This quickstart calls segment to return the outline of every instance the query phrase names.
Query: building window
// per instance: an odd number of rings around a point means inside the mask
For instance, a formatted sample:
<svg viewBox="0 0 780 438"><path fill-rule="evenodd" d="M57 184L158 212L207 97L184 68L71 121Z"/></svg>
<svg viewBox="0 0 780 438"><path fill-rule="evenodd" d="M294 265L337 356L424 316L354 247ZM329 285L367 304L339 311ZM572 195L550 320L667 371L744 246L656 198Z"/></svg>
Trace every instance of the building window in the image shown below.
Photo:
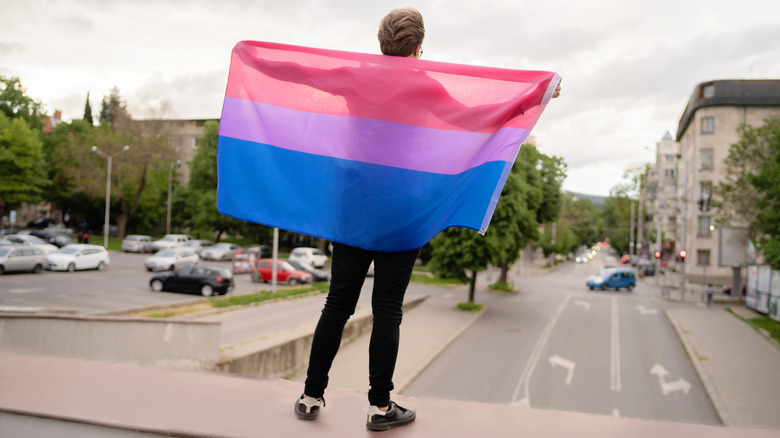
<svg viewBox="0 0 780 438"><path fill-rule="evenodd" d="M697 202L699 211L705 212L710 210L712 194L712 181L701 181L699 184L699 196Z"/></svg>
<svg viewBox="0 0 780 438"><path fill-rule="evenodd" d="M697 250L697 265L700 266L709 266L710 264L710 250Z"/></svg>
<svg viewBox="0 0 780 438"><path fill-rule="evenodd" d="M705 99L710 99L714 97L715 95L714 84L709 84L705 86L704 86L702 90L702 97Z"/></svg>
<svg viewBox="0 0 780 438"><path fill-rule="evenodd" d="M701 237L706 237L710 236L711 232L710 225L710 216L698 216L698 230L697 235Z"/></svg>
<svg viewBox="0 0 780 438"><path fill-rule="evenodd" d="M673 168L671 169L664 169L664 178L667 179L676 179L677 171L678 170Z"/></svg>
<svg viewBox="0 0 780 438"><path fill-rule="evenodd" d="M677 157L675 154L667 154L663 157L665 157L665 162L668 163L673 163L676 161Z"/></svg>
<svg viewBox="0 0 780 438"><path fill-rule="evenodd" d="M707 116L709 117L703 117L701 120L701 133L706 134L710 133L714 133L714 130L715 118L711 116Z"/></svg>
<svg viewBox="0 0 780 438"><path fill-rule="evenodd" d="M701 169L710 169L714 168L714 152L712 148L707 148L705 149L701 149L700 154Z"/></svg>
<svg viewBox="0 0 780 438"><path fill-rule="evenodd" d="M676 216L669 216L668 218L668 222L669 226L674 227L676 226Z"/></svg>

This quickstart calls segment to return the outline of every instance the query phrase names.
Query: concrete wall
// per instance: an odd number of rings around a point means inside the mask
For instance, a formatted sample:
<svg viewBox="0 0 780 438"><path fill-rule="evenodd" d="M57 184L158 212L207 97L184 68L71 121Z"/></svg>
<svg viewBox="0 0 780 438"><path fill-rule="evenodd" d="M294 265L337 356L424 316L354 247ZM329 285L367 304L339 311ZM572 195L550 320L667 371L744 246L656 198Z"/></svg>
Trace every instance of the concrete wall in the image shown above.
<svg viewBox="0 0 780 438"><path fill-rule="evenodd" d="M312 343L314 326L275 334L266 338L261 338L239 345L223 349L216 370L238 374L274 378L286 378L306 370ZM370 332L372 327L372 317L369 311L355 315L347 322L343 332L341 345L347 344L362 335ZM427 296L407 301L402 308L407 311L425 300Z"/></svg>
<svg viewBox="0 0 780 438"><path fill-rule="evenodd" d="M176 321L166 320L48 315L4 314L0 316L0 350L17 353L146 365L164 366L178 368L214 370L219 357L220 324L211 322Z"/></svg>

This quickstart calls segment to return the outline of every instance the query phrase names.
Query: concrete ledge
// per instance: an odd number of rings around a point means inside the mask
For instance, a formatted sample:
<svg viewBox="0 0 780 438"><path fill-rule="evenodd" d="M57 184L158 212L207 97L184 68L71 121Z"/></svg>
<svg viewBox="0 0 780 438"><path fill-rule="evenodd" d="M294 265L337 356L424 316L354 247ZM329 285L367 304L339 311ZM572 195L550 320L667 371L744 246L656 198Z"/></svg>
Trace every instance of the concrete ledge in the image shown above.
<svg viewBox="0 0 780 438"><path fill-rule="evenodd" d="M247 342L222 347L221 356L216 366L218 371L251 376L275 378L285 378L307 369L315 325L310 324L275 333ZM372 323L372 316L369 309L352 316L344 328L341 342L342 346L371 331ZM425 300L427 296L407 300L403 306L404 312L413 308Z"/></svg>
<svg viewBox="0 0 780 438"><path fill-rule="evenodd" d="M118 363L128 363L190 369L214 369L218 359L220 328L220 323L187 321L58 315L2 314L0 318L0 350L14 353L94 360Z"/></svg>
<svg viewBox="0 0 780 438"><path fill-rule="evenodd" d="M62 438L90 436L65 433L72 428L64 428L50 434L52 420L167 436L190 437L332 437L377 437L365 429L367 402L363 393L334 389L328 389L328 403L316 421L299 421L293 413L293 402L300 394L300 384L281 380L245 378L225 374L197 371L187 371L0 353L0 413L0 437L56 436ZM685 437L690 438L778 438L780 430L745 429L651 421L558 411L532 409L507 405L396 397L399 404L417 409L417 420L410 425L383 433L387 437L474 437L617 438ZM44 431L40 434L22 433L20 426L28 432Z"/></svg>

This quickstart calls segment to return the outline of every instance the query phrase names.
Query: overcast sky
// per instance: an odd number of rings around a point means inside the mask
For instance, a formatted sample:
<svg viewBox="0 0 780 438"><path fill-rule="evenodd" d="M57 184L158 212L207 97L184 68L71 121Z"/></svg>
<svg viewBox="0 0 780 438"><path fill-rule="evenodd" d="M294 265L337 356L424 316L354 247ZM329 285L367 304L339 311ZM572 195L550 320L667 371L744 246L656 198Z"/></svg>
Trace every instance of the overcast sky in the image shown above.
<svg viewBox="0 0 780 438"><path fill-rule="evenodd" d="M82 117L88 91L94 112L99 110L101 99L116 85L134 118L150 117L149 109L169 103L168 118L219 118L231 49L239 40L258 40L379 54L376 33L379 20L392 8L413 6L423 14L426 27L424 59L508 68L556 71L563 77L563 95L549 105L533 133L542 152L562 157L569 167L564 189L604 196L622 180L624 168L654 159L654 146L668 129L674 136L680 116L696 83L714 79L780 79L780 0L567 0L426 0L395 2L380 0L49 0L0 0L0 76L19 76L29 96L42 102L48 112L61 109L65 120Z"/></svg>

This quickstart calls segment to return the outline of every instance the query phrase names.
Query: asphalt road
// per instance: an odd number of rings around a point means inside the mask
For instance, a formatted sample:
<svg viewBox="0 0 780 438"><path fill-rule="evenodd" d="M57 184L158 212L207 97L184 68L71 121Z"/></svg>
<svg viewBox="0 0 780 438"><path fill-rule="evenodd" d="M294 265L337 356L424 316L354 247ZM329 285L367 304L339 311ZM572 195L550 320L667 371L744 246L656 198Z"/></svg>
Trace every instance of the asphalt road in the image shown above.
<svg viewBox="0 0 780 438"><path fill-rule="evenodd" d="M476 299L486 305L485 314L444 352L404 390L404 395L495 403L508 403L541 408L666 421L711 424L720 423L707 395L677 336L663 311L666 307L678 305L655 298L654 280L640 282L634 292L590 291L584 287L585 278L597 271L604 256L600 255L590 264L567 263L546 276L515 278L515 284L521 292L516 294L483 292Z"/></svg>
<svg viewBox="0 0 780 438"><path fill-rule="evenodd" d="M153 274L145 270L144 262L151 254L138 254L113 251L110 253L111 261L109 268L101 272L93 270L72 273L45 271L39 274L25 273L11 273L0 276L0 309L37 310L43 309L81 314L96 314L144 307L179 303L200 298L199 295L151 291L148 284L149 280ZM271 289L269 285L253 283L248 275L236 275L236 286L230 294L236 295ZM202 264L230 267L230 262L203 261Z"/></svg>

